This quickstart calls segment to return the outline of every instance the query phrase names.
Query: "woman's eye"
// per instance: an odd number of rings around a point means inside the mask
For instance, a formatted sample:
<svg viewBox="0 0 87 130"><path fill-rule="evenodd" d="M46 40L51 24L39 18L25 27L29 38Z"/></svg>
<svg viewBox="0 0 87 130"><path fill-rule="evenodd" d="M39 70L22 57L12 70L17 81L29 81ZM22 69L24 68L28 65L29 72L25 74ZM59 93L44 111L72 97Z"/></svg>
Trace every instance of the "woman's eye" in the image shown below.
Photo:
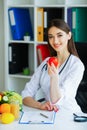
<svg viewBox="0 0 87 130"><path fill-rule="evenodd" d="M64 35L59 35L56 37L62 37Z"/></svg>
<svg viewBox="0 0 87 130"><path fill-rule="evenodd" d="M53 36L48 36L49 39L53 38Z"/></svg>
<svg viewBox="0 0 87 130"><path fill-rule="evenodd" d="M56 37L51 35L47 37L49 38L47 39L51 39ZM62 34L58 34L57 37L59 38L63 36Z"/></svg>

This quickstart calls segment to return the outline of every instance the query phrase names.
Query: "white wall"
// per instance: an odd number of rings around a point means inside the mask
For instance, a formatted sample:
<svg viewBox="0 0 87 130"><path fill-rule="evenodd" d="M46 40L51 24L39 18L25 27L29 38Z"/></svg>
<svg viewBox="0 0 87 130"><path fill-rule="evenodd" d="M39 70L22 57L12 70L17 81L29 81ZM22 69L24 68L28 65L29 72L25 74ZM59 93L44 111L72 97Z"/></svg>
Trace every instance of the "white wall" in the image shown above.
<svg viewBox="0 0 87 130"><path fill-rule="evenodd" d="M4 11L3 0L0 0L0 91L4 90L4 86L5 88L4 83L4 14L3 16Z"/></svg>

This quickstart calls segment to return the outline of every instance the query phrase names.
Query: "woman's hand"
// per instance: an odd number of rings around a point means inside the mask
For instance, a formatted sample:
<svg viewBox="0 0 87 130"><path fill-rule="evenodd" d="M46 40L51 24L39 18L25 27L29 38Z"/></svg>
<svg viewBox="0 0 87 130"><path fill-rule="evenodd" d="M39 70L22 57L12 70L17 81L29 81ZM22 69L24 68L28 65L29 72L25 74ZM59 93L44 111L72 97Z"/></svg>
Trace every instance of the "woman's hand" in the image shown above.
<svg viewBox="0 0 87 130"><path fill-rule="evenodd" d="M50 111L54 110L56 113L58 110L57 106L56 106L52 104L48 101L49 102L46 102L42 104L41 103L40 109L42 110L46 110Z"/></svg>
<svg viewBox="0 0 87 130"><path fill-rule="evenodd" d="M48 73L50 77L50 99L52 103L56 102L61 98L61 94L59 86L59 80L58 77L59 79L58 74L58 67L60 66L56 67L54 67L56 66L52 63L50 66L48 62ZM53 106L54 110L56 110L56 108L57 107Z"/></svg>
<svg viewBox="0 0 87 130"><path fill-rule="evenodd" d="M48 73L50 77L53 77L58 76L58 67L54 67L56 66L52 63L50 66L49 63L47 63L48 67Z"/></svg>

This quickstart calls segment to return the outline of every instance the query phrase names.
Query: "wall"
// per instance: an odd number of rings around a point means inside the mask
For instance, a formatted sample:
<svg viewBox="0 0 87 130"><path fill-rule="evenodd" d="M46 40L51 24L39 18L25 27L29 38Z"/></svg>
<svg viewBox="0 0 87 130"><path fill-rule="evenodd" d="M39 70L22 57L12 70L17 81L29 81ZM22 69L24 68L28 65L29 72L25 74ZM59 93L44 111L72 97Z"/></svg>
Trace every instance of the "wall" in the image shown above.
<svg viewBox="0 0 87 130"><path fill-rule="evenodd" d="M3 0L0 0L0 91L4 90L4 11Z"/></svg>

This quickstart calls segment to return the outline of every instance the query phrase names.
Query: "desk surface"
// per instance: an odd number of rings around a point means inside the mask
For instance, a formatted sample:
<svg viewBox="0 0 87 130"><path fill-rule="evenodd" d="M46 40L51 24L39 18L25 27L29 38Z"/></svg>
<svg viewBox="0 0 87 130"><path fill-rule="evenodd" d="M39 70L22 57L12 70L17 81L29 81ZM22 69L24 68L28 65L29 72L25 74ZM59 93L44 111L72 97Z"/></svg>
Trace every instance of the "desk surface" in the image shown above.
<svg viewBox="0 0 87 130"><path fill-rule="evenodd" d="M6 129L13 130L49 130L47 129L51 130L55 129L56 130L87 130L87 122L81 122L83 123L75 122L73 121L73 117L72 113L68 112L69 111L62 109L64 110L60 110L57 112L54 124L18 124L18 121L14 121L13 123L9 124L0 124L0 130L8 130ZM26 107L24 107L25 112L26 111L29 111L30 109Z"/></svg>

